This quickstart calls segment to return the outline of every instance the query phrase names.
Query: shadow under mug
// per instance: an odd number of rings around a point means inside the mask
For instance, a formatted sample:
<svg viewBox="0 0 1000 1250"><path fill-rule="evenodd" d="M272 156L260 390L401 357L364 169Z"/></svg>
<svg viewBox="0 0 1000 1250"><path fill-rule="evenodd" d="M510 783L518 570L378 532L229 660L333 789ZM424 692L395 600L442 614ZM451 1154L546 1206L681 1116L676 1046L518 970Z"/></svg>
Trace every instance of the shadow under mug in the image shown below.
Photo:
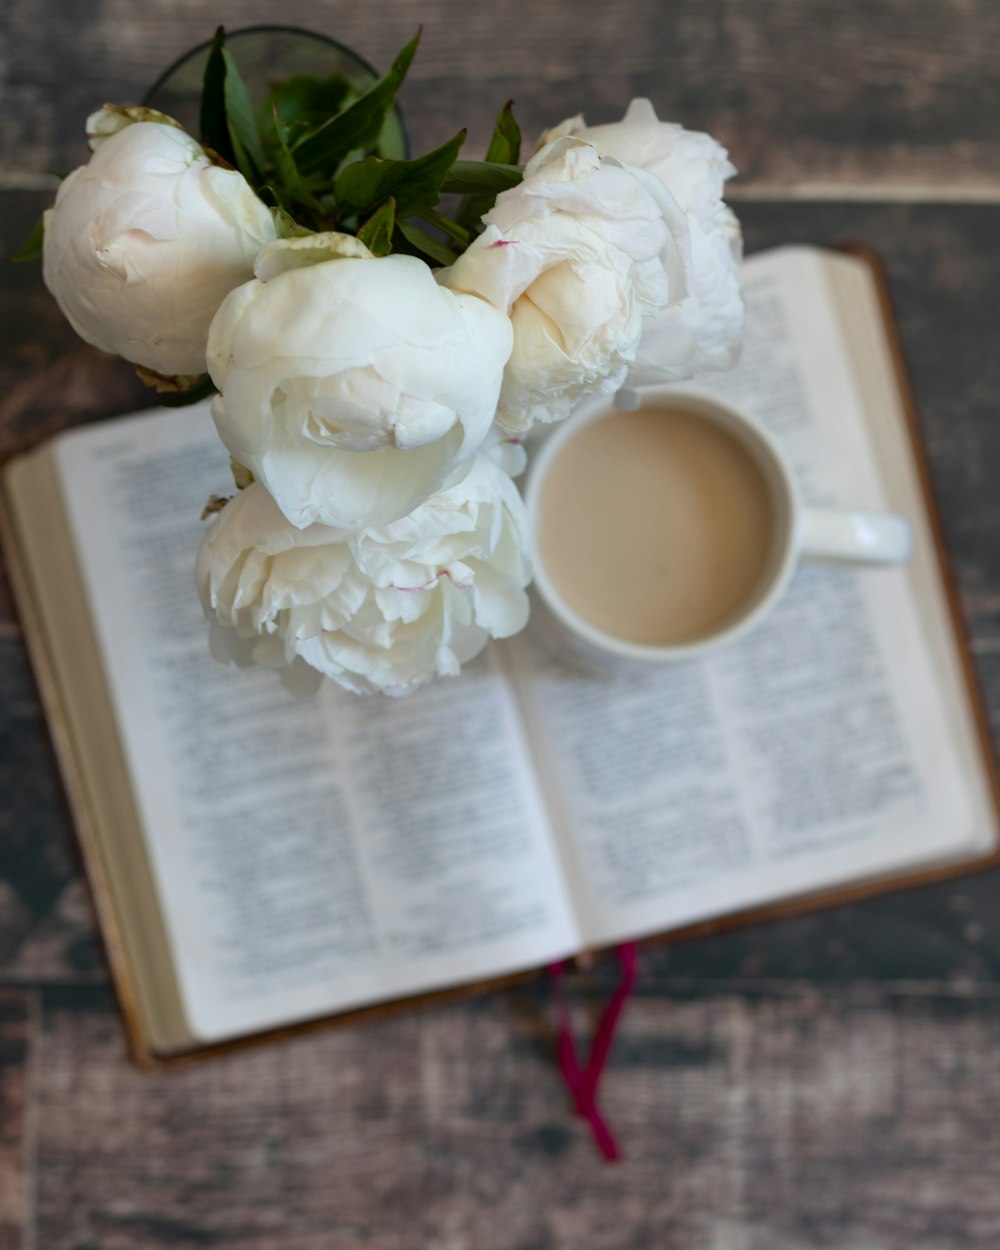
<svg viewBox="0 0 1000 1250"><path fill-rule="evenodd" d="M766 618L781 599L800 560L895 566L909 560L913 535L908 521L895 515L843 509L815 508L804 504L790 466L779 444L755 419L703 392L674 386L643 389L640 409L677 409L712 423L739 443L760 470L770 495L774 522L772 538L761 579L738 611L714 630L693 640L670 644L637 643L598 628L573 609L561 595L539 550L538 533L546 476L568 443L589 424L621 415L607 397L589 401L546 437L534 454L526 488L526 502L531 526L536 590L550 612L576 642L605 655L647 661L672 661L700 657L739 638Z"/></svg>

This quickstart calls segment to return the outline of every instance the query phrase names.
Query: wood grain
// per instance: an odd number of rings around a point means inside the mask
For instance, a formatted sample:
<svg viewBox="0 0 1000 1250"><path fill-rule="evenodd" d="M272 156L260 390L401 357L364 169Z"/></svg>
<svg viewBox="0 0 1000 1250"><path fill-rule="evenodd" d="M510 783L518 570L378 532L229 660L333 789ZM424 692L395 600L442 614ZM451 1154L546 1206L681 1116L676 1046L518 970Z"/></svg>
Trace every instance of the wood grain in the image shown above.
<svg viewBox="0 0 1000 1250"><path fill-rule="evenodd" d="M91 914L73 851L70 828L42 714L19 640L10 637L0 640L0 690L4 707L0 715L0 874L0 976L29 981L54 976L76 980L103 979L103 964L94 933Z"/></svg>
<svg viewBox="0 0 1000 1250"><path fill-rule="evenodd" d="M0 1250L21 1250L24 1235L33 1223L33 1192L34 1108L30 1100L29 1068L32 1045L36 1035L37 996L29 991L0 990Z"/></svg>
<svg viewBox="0 0 1000 1250"><path fill-rule="evenodd" d="M368 6L284 0L279 14L268 0L215 0L209 11L201 0L74 0L7 0L0 12L0 146L7 180L75 167L83 159L82 122L108 96L133 103L175 57L209 36L217 20L236 27L277 21L330 33L383 68L421 21L425 39L401 101L419 147L437 145L463 125L470 127L469 152L482 152L498 107L511 97L531 143L542 129L582 110L594 121L615 120L633 95L648 95L664 116L710 130L728 145L740 170L743 193L810 185L875 189L914 189L923 194L1000 194L1000 86L994 60L1000 37L1000 8L990 0L775 0L765 5L736 0L623 0L611 7L597 0L542 5L525 0L471 7L458 0L384 0L375 22Z"/></svg>
<svg viewBox="0 0 1000 1250"><path fill-rule="evenodd" d="M209 1245L227 1250L580 1250L809 1250L863 1246L867 1250L980 1250L1000 1242L1000 1065L1000 1000L855 989L825 994L799 985L779 994L685 993L675 988L630 1006L604 1089L603 1104L628 1153L621 1165L602 1165L553 1076L550 1029L540 995L525 991L308 1039L164 1076L139 1075L123 1065L118 1022L94 993L48 994L38 1060L46 1076L39 1100L38 1244L49 1250L148 1250Z"/></svg>

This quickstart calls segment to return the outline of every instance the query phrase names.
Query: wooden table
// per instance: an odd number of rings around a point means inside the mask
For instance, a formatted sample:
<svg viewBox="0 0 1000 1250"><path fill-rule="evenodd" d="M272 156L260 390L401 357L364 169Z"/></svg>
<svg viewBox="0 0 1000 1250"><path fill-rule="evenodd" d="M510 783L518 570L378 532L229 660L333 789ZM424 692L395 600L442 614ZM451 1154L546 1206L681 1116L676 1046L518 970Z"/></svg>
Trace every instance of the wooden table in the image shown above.
<svg viewBox="0 0 1000 1250"><path fill-rule="evenodd" d="M328 1032L173 1074L144 1076L128 1065L18 624L6 598L0 611L0 1250L154 1250L208 1246L239 1250L641 1250L979 1250L1000 1245L1000 876L985 874L649 954L615 1049L603 1100L629 1155L615 1168L600 1163L555 1074L546 988L541 984L364 1027ZM285 0L279 12L261 0L132 4L122 0L5 0L0 13L0 250L10 253L51 195L48 173L81 163L83 117L105 99L134 101L162 67L222 20L232 26L279 19L331 32L382 66L422 17L425 41L402 99L418 151L470 124L469 153L481 152L496 106L512 95L527 135L582 108L593 121L617 118L632 95L649 94L663 114L725 140L744 175L734 190L750 250L784 241L863 240L881 251L888 266L981 677L995 717L1000 718L1000 74L1000 7L988 0L630 0L468 5L452 0L348 6ZM150 402L124 365L78 342L43 289L37 267L0 269L0 452L60 428ZM611 968L576 982L583 1002L606 994Z"/></svg>

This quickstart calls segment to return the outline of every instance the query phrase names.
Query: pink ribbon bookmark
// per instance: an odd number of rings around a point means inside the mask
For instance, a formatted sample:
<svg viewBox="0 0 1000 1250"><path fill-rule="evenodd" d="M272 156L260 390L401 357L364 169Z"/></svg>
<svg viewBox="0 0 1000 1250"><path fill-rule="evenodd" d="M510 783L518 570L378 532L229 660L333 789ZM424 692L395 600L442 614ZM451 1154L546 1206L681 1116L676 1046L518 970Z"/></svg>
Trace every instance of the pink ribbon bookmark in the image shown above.
<svg viewBox="0 0 1000 1250"><path fill-rule="evenodd" d="M569 1010L563 991L563 979L566 968L564 960L553 964L549 967L557 1022L557 1054L562 1076L574 1099L574 1111L586 1120L598 1147L606 1160L613 1161L622 1157L616 1141L597 1103L598 1086L609 1056L616 1028L626 1002L633 989L637 973L638 951L636 942L627 942L616 947L621 969L618 986L601 1015L593 1038L587 1063L581 1068L577 1056Z"/></svg>

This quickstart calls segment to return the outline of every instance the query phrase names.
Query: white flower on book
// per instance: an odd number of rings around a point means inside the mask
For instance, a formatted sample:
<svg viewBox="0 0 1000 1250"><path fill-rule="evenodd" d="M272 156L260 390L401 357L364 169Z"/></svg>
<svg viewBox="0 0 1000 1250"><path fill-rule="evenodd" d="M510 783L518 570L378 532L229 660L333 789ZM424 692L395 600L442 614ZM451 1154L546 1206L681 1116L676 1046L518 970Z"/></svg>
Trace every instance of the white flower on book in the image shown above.
<svg viewBox="0 0 1000 1250"><path fill-rule="evenodd" d="M399 253L376 259L358 239L339 233L276 242L262 251L256 266L256 279L233 292L220 309L211 329L208 352L210 374L221 392L212 405L217 428L229 451L265 485L288 520L300 529L314 522L349 529L389 523L403 516L465 470L490 429L512 337L509 319L483 300L442 288L425 262Z"/></svg>
<svg viewBox="0 0 1000 1250"><path fill-rule="evenodd" d="M92 345L165 375L196 375L205 371L205 348L210 322L226 294L252 276L253 261L262 247L276 236L272 216L240 173L213 165L199 144L180 128L160 122L136 122L108 135L105 109L88 121L96 147L91 159L61 182L54 206L44 214L43 280L78 334Z"/></svg>
<svg viewBox="0 0 1000 1250"><path fill-rule="evenodd" d="M404 518L386 526L349 533L315 523L300 530L289 523L260 484L250 485L224 508L204 536L196 565L198 586L209 617L245 638L258 638L253 657L265 666L280 667L301 659L351 692L403 695L439 676L453 675L493 637L506 637L521 630L529 617L525 589L530 577L526 512L515 485L493 454L482 452L460 483L431 497Z"/></svg>
<svg viewBox="0 0 1000 1250"><path fill-rule="evenodd" d="M724 148L712 136L659 120L649 100L635 99L620 122L588 128L581 114L544 133L540 145L568 135L591 142L599 152L650 172L660 180L683 211L688 242L681 235L676 242L687 269L684 298L673 298L655 317L645 322L639 347L626 379L629 386L679 381L705 370L730 368L735 362L742 332L743 312L739 267L742 251L740 227L735 215L722 201L725 181L736 172Z"/></svg>
<svg viewBox="0 0 1000 1250"><path fill-rule="evenodd" d="M515 345L504 375L496 420L508 431L526 430L535 420L550 422L563 418L582 395L612 393L621 386L638 347L644 318L685 297L687 274L677 240L686 244L686 216L656 177L611 158L603 159L591 144L567 136L543 147L525 167L523 182L498 196L494 207L482 218L487 228L451 266L437 275L450 289L478 294L512 317Z"/></svg>

